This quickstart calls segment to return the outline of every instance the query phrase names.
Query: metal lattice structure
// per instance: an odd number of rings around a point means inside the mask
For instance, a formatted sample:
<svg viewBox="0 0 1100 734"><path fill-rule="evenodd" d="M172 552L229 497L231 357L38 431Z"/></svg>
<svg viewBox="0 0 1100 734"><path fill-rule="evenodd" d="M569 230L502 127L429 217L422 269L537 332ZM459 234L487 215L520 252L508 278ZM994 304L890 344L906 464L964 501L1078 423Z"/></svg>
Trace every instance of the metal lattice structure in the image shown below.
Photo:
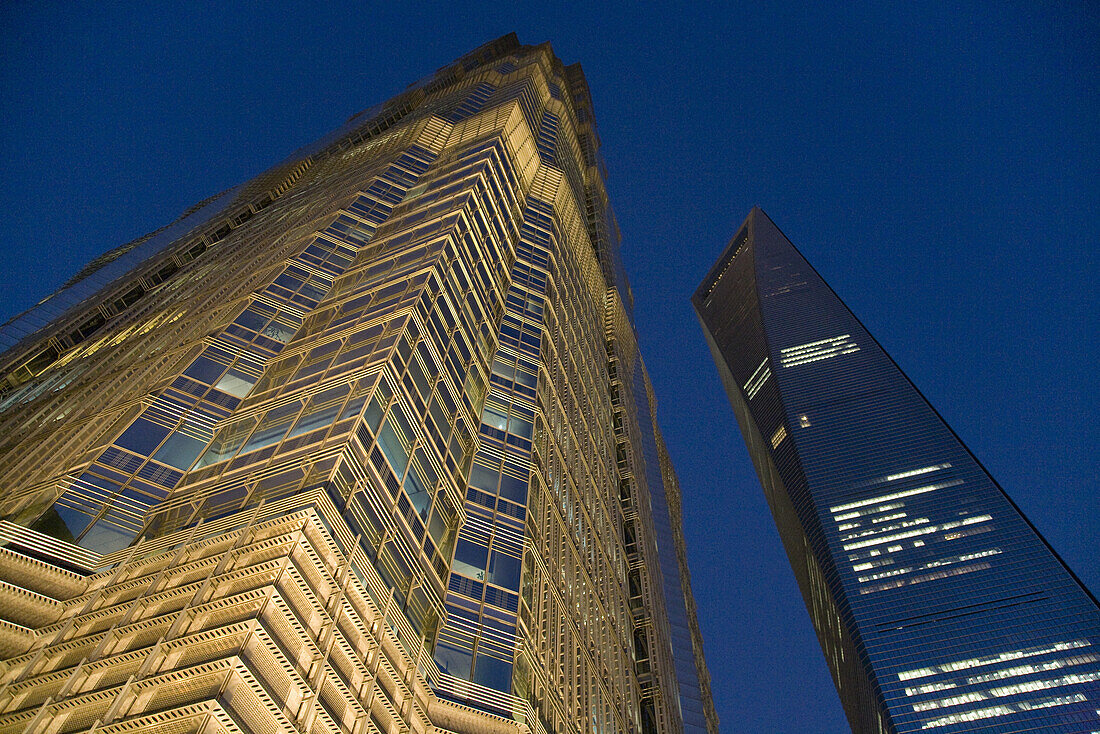
<svg viewBox="0 0 1100 734"><path fill-rule="evenodd" d="M0 517L0 650L5 657L0 698L0 731L71 731L640 732L717 731L679 527L679 491L655 422L653 397L638 351L587 86L578 66L564 67L547 46L524 46L508 35L474 51L249 182L194 206L175 223L95 259L55 295L0 328Z"/></svg>

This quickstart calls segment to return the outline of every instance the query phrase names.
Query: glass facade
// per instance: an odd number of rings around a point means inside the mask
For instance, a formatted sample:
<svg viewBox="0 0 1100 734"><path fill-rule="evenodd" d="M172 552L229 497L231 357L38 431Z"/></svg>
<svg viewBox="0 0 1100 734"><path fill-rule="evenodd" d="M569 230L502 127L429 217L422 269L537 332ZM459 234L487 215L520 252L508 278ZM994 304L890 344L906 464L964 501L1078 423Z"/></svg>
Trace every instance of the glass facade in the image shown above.
<svg viewBox="0 0 1100 734"><path fill-rule="evenodd" d="M762 211L755 208L692 299L755 465L850 722L859 732L1094 732L1100 730L1100 612L1095 601L857 319Z"/></svg>
<svg viewBox="0 0 1100 734"><path fill-rule="evenodd" d="M361 732L717 732L679 525L679 489L655 422L653 397L638 350L587 86L579 66L563 66L547 44L526 47L508 35L477 49L254 179L193 208L171 226L96 258L61 291L0 329L0 656L0 731L338 731Z"/></svg>

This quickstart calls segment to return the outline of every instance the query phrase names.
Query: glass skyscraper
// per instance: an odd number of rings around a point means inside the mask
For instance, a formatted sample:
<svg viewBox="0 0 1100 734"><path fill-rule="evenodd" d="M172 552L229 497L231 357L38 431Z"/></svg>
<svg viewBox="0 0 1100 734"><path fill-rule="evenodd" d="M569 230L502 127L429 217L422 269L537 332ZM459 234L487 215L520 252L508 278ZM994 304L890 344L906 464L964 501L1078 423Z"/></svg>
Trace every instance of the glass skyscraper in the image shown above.
<svg viewBox="0 0 1100 734"><path fill-rule="evenodd" d="M242 185L197 204L168 226L100 256L51 296L0 329L0 732L561 732L717 732L680 529L680 491L655 421L653 396L638 349L588 89L579 66L563 66L547 44L525 47L512 34L477 49Z"/></svg>
<svg viewBox="0 0 1100 734"><path fill-rule="evenodd" d="M762 211L754 209L692 298L850 722L856 732L1100 732L1100 610L1092 597L851 312Z"/></svg>

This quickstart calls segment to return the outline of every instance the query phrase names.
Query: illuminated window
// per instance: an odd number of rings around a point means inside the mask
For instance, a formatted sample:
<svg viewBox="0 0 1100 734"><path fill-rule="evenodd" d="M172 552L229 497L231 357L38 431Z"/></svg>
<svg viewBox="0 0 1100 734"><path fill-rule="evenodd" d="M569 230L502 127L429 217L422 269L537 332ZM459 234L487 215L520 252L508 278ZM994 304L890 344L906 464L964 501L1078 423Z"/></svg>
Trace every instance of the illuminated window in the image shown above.
<svg viewBox="0 0 1100 734"><path fill-rule="evenodd" d="M885 582L864 588L860 590L860 594L868 594L904 586L909 586L940 579L963 575L991 568L991 563L979 563L966 566L938 571L909 578Z"/></svg>
<svg viewBox="0 0 1100 734"><path fill-rule="evenodd" d="M952 672L1013 660L1044 655L1049 653L1088 647L1092 644L1085 640L1074 640L1066 642L1061 642L1004 652L994 655L961 660L936 666L904 671L898 674L899 680L904 681L945 672Z"/></svg>
<svg viewBox="0 0 1100 734"><path fill-rule="evenodd" d="M877 534L925 524L929 522L929 519L921 517L903 522L862 531L857 533L852 533L842 536L840 540L847 541L872 536Z"/></svg>
<svg viewBox="0 0 1100 734"><path fill-rule="evenodd" d="M985 694L978 692L969 693L940 700L923 702L913 705L913 710L919 712L950 707L966 703L971 703L988 699Z"/></svg>
<svg viewBox="0 0 1100 734"><path fill-rule="evenodd" d="M182 470L188 469L207 444L207 440L201 440L177 431L170 436L152 458L157 461Z"/></svg>
<svg viewBox="0 0 1100 734"><path fill-rule="evenodd" d="M787 436L787 432L785 426L781 425L773 434L770 440L773 449L776 449Z"/></svg>
<svg viewBox="0 0 1100 734"><path fill-rule="evenodd" d="M952 522L929 526L877 538L870 539L843 545L844 550L852 550L873 545L878 545L917 536L924 535L943 530L985 522L993 519L988 515L980 515Z"/></svg>
<svg viewBox="0 0 1100 734"><path fill-rule="evenodd" d="M890 503L868 510L849 512L839 515L834 515L834 520L838 522L863 516L871 516L878 513L903 508L905 503Z"/></svg>
<svg viewBox="0 0 1100 734"><path fill-rule="evenodd" d="M770 367L768 365L768 359L766 356L743 387L749 400L751 400L757 394L767 380L771 375Z"/></svg>
<svg viewBox="0 0 1100 734"><path fill-rule="evenodd" d="M839 336L825 339L780 350L780 362L782 367L787 368L798 366L859 351L860 347L852 340L850 333Z"/></svg>
<svg viewBox="0 0 1100 734"><path fill-rule="evenodd" d="M943 463L941 464L925 467L887 476L883 479L888 482L929 473L952 467L951 463Z"/></svg>
<svg viewBox="0 0 1100 734"><path fill-rule="evenodd" d="M915 688L905 688L905 694L911 696L935 692L952 689L957 687L955 683L951 682L938 682L920 686Z"/></svg>
<svg viewBox="0 0 1100 734"><path fill-rule="evenodd" d="M864 500L857 501L838 506L830 507L830 512L834 513L880 503L887 501L929 492L962 484L962 480L951 480L953 481L943 482L902 491Z"/></svg>
<svg viewBox="0 0 1100 734"><path fill-rule="evenodd" d="M1015 709L1005 706L998 706L973 710L935 719L923 724L922 729L937 728L954 724L1008 715L1016 712Z"/></svg>
<svg viewBox="0 0 1100 734"><path fill-rule="evenodd" d="M968 677L966 683L971 684L986 683L1009 678L1023 676L1087 663L1100 661L1100 655L1092 654L1085 655L1011 667L983 675Z"/></svg>
<svg viewBox="0 0 1100 734"><path fill-rule="evenodd" d="M1027 710L1034 710L1082 702L1088 700L1083 694L1074 694L1069 696L1053 697L1031 701L1021 701L1016 704L1020 709Z"/></svg>
<svg viewBox="0 0 1100 734"><path fill-rule="evenodd" d="M250 392L256 380L256 378L233 369L230 369L214 386L216 389L238 398L243 398Z"/></svg>

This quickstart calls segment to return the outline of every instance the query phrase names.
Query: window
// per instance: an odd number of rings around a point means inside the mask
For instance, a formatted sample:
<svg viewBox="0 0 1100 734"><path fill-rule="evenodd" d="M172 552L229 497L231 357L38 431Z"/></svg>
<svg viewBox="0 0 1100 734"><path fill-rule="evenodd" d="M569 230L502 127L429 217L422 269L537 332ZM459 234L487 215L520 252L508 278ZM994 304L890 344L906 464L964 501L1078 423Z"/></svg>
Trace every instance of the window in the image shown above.
<svg viewBox="0 0 1100 734"><path fill-rule="evenodd" d="M246 453L278 443L283 437L292 422L302 407L302 401L296 401L287 405L270 410L262 420L249 440L242 448L241 453Z"/></svg>
<svg viewBox="0 0 1100 734"><path fill-rule="evenodd" d="M264 330L262 335L285 344L293 338L295 331L292 327L287 326L276 321L272 321Z"/></svg>
<svg viewBox="0 0 1100 734"><path fill-rule="evenodd" d="M104 554L126 547L136 535L136 532L126 530L102 518L93 525L82 537L79 544L83 547Z"/></svg>
<svg viewBox="0 0 1100 734"><path fill-rule="evenodd" d="M115 441L116 445L143 456L149 456L169 433L170 429L140 417Z"/></svg>
<svg viewBox="0 0 1100 734"><path fill-rule="evenodd" d="M778 448L778 447L787 436L786 426L782 425L772 434L770 442L774 450Z"/></svg>
<svg viewBox="0 0 1100 734"><path fill-rule="evenodd" d="M417 470L418 466L414 463L413 467L408 473L404 482L404 488L412 505L416 510L421 519L426 520L431 506L432 497L431 493L419 476Z"/></svg>
<svg viewBox="0 0 1100 734"><path fill-rule="evenodd" d="M297 422L287 436L293 437L328 426L334 421L341 408L341 403L334 403L323 407L311 405Z"/></svg>
<svg viewBox="0 0 1100 734"><path fill-rule="evenodd" d="M502 431L507 431L508 418L507 414L499 409L490 406L486 406L483 412L482 421L485 424Z"/></svg>
<svg viewBox="0 0 1100 734"><path fill-rule="evenodd" d="M781 367L788 368L798 366L860 351L860 347L852 340L850 333L838 336L820 340L805 344L781 349L780 354Z"/></svg>
<svg viewBox="0 0 1100 734"><path fill-rule="evenodd" d="M60 504L55 504L42 515L32 526L33 530L70 543L75 543L78 536L94 519L91 515Z"/></svg>
<svg viewBox="0 0 1100 734"><path fill-rule="evenodd" d="M177 431L170 436L152 457L155 460L181 470L187 470L199 455L206 445L206 441L197 439Z"/></svg>
<svg viewBox="0 0 1100 734"><path fill-rule="evenodd" d="M518 588L520 573L520 560L498 551L492 551L489 568L489 581L494 584L508 588Z"/></svg>
<svg viewBox="0 0 1100 734"><path fill-rule="evenodd" d="M409 457L404 441L395 430L391 412L391 419L386 421L378 433L378 444L395 474L400 478L404 473Z"/></svg>
<svg viewBox="0 0 1100 734"><path fill-rule="evenodd" d="M225 372L227 366L214 361L204 356L198 356L183 373L184 375L192 378L198 381L211 385Z"/></svg>
<svg viewBox="0 0 1100 734"><path fill-rule="evenodd" d="M487 468L475 463L472 468L469 483L469 485L495 494L500 476L498 471Z"/></svg>
<svg viewBox="0 0 1100 734"><path fill-rule="evenodd" d="M216 436L210 447L201 457L194 468L200 468L231 458L242 444L258 421L255 417L249 417L231 424L222 429Z"/></svg>
<svg viewBox="0 0 1100 734"><path fill-rule="evenodd" d="M268 321L269 317L261 314L251 309L247 309L233 322L252 331L259 332L265 326Z"/></svg>
<svg viewBox="0 0 1100 734"><path fill-rule="evenodd" d="M251 376L237 370L231 369L214 385L215 389L233 396L237 398L244 398L251 390L257 378Z"/></svg>
<svg viewBox="0 0 1100 734"><path fill-rule="evenodd" d="M343 401L349 390L349 385L341 385L318 393L312 397L303 414L289 433L289 437L297 436L329 425L334 422L343 404Z"/></svg>
<svg viewBox="0 0 1100 734"><path fill-rule="evenodd" d="M485 655L480 653L477 658L474 677L474 682L500 691L511 692L512 664Z"/></svg>
<svg viewBox="0 0 1100 734"><path fill-rule="evenodd" d="M533 424L529 421L512 414L509 423L509 432L529 440L531 438L533 430Z"/></svg>
<svg viewBox="0 0 1100 734"><path fill-rule="evenodd" d="M441 643L436 647L435 659L441 669L444 673L468 680L470 676L473 655L471 651L455 647L445 643ZM383 727L381 731L387 731Z"/></svg>
<svg viewBox="0 0 1100 734"><path fill-rule="evenodd" d="M452 570L468 577L483 581L485 577L486 556L488 552L486 548L464 539L459 539L456 547Z"/></svg>
<svg viewBox="0 0 1100 734"><path fill-rule="evenodd" d="M501 497L526 505L528 485L525 480L520 479L505 474L501 475L500 492Z"/></svg>

